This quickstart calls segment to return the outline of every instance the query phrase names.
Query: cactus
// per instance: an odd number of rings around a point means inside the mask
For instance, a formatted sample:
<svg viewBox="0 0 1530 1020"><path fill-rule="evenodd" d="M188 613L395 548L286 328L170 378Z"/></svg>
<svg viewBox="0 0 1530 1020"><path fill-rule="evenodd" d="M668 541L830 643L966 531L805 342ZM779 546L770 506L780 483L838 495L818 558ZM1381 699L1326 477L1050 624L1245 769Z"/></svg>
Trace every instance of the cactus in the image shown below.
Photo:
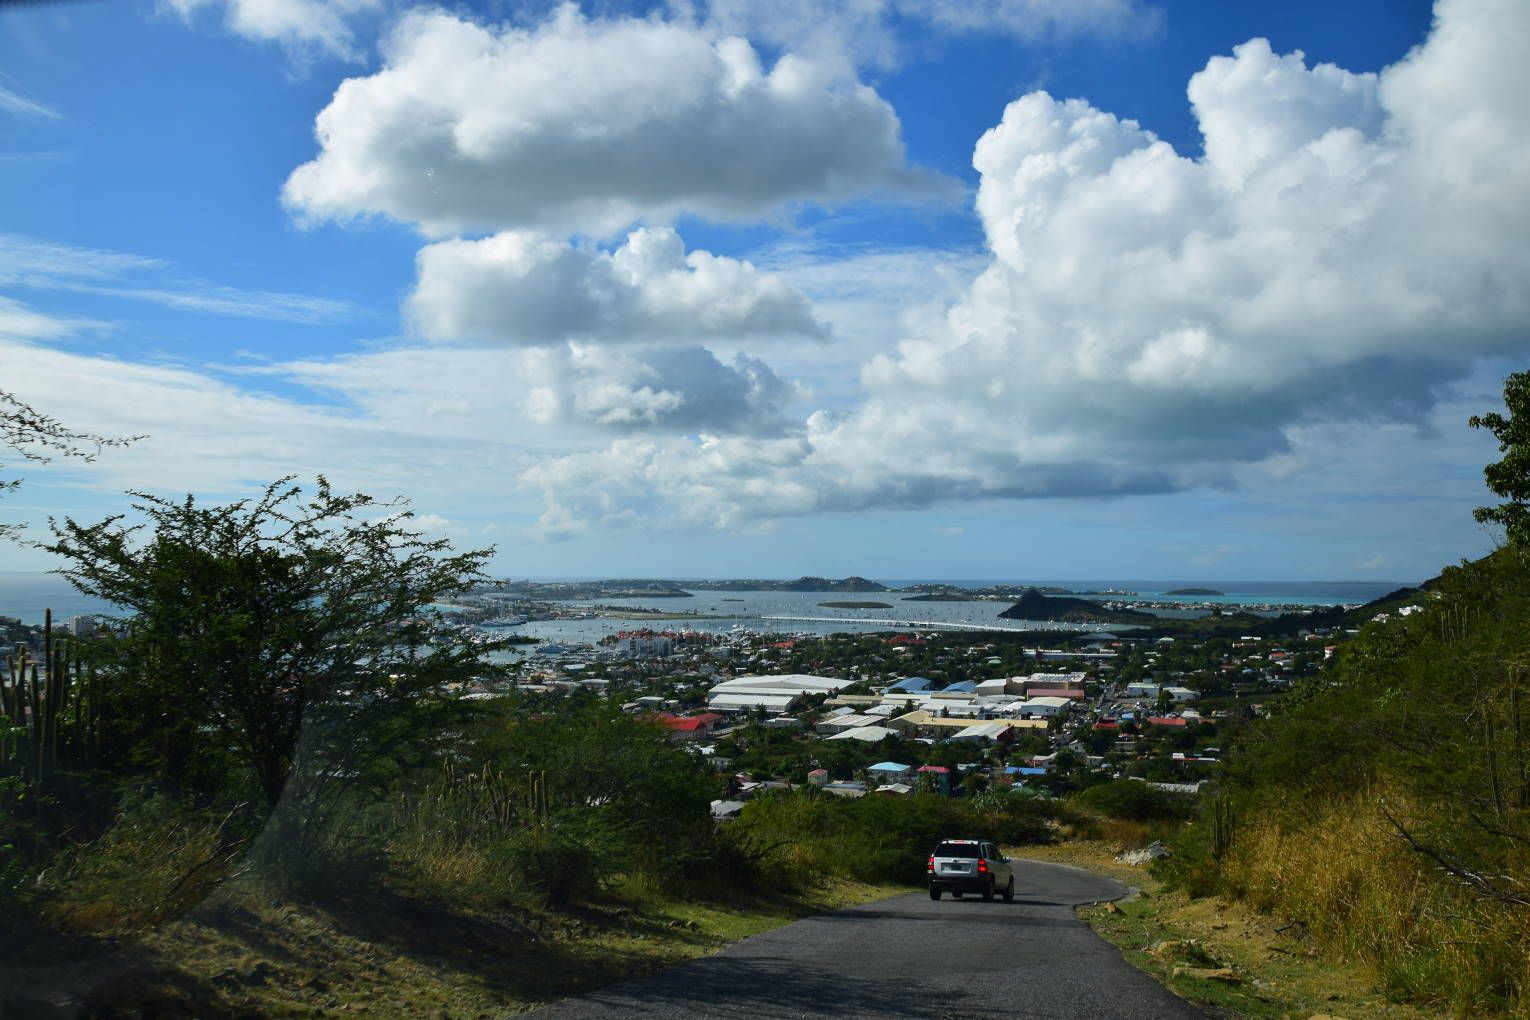
<svg viewBox="0 0 1530 1020"><path fill-rule="evenodd" d="M1220 861L1225 857L1231 846L1235 821L1229 797L1224 794L1217 797L1213 804L1212 833L1212 855L1215 860Z"/></svg>
<svg viewBox="0 0 1530 1020"><path fill-rule="evenodd" d="M51 610L45 612L44 647L41 661L33 660L24 646L17 654L7 658L0 682L0 774L18 777L28 784L44 784L61 768L92 767L99 744L99 707L94 697L95 673L72 659L68 641L54 639Z"/></svg>

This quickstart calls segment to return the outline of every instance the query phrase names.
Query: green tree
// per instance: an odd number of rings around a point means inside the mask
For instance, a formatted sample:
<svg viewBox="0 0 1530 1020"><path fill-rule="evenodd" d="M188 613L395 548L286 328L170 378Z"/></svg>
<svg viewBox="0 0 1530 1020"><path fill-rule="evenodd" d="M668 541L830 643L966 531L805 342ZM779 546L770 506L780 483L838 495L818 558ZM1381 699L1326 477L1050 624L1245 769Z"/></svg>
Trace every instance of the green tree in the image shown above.
<svg viewBox="0 0 1530 1020"><path fill-rule="evenodd" d="M408 507L359 494L337 495L322 476L310 498L289 477L267 487L260 497L217 507L135 493L133 507L146 521L130 525L121 514L92 525L54 521L50 550L68 562L60 572L80 591L120 606L126 613L101 650L112 679L119 739L130 743L139 763L176 788L205 797L240 796L245 789L272 810L286 798L285 821L319 821L344 780L389 766L436 735L457 703L443 696L447 685L491 673L477 646L457 629L443 626L431 606L479 583L490 549L459 553L411 528Z"/></svg>
<svg viewBox="0 0 1530 1020"><path fill-rule="evenodd" d="M1477 521L1504 525L1509 543L1521 545L1530 544L1530 370L1509 374L1504 383L1504 400L1509 413L1507 417L1496 412L1470 418L1468 424L1473 428L1486 428L1497 438L1503 459L1484 467L1484 475L1488 488L1506 501L1495 506L1477 508L1473 515Z"/></svg>

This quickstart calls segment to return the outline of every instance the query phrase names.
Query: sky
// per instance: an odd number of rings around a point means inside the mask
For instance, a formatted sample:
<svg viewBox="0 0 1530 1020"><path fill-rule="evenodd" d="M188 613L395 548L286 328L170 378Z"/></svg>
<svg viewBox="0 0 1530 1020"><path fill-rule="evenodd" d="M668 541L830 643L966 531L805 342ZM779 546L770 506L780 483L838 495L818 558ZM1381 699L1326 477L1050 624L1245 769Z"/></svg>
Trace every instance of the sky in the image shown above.
<svg viewBox="0 0 1530 1020"><path fill-rule="evenodd" d="M49 517L94 520L126 509L125 489L234 501L287 474L411 502L421 527L466 549L494 545L497 576L1095 578L1419 580L1491 549L1500 536L1471 519L1497 445L1466 418L1501 406L1502 377L1530 362L1530 73L1517 47L1530 30L1523 0L727 0L419 5L405 0L84 0L0 6L0 387L80 430L145 438L92 460L28 464L0 449L0 476L25 480L0 500L0 518L42 538ZM0 570L50 570L47 553L0 545Z"/></svg>

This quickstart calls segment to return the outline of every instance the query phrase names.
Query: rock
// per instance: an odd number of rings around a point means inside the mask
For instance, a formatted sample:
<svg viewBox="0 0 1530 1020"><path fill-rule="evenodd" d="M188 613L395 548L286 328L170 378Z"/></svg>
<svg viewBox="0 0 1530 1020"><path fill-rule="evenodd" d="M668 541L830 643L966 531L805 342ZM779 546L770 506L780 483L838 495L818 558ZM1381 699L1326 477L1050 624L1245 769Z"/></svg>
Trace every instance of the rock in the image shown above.
<svg viewBox="0 0 1530 1020"><path fill-rule="evenodd" d="M1135 850L1126 851L1117 855L1114 860L1133 866L1139 866L1155 860L1171 856L1171 852L1159 841L1155 841L1147 847Z"/></svg>
<svg viewBox="0 0 1530 1020"><path fill-rule="evenodd" d="M1105 912L1113 914L1119 914L1123 913L1120 907L1114 902L1110 902L1105 905Z"/></svg>

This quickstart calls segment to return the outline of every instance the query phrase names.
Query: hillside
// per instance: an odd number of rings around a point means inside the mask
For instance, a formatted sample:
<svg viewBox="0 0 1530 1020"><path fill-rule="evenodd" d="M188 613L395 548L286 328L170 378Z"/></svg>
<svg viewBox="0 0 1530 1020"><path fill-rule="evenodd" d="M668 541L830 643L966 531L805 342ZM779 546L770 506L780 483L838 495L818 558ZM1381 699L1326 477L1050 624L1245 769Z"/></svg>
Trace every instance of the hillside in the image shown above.
<svg viewBox="0 0 1530 1020"><path fill-rule="evenodd" d="M1365 963L1391 994L1459 1015L1522 1015L1530 1004L1530 697L1525 670L1530 661L1530 554L1510 546L1481 560L1449 569L1419 589L1402 589L1357 610L1328 612L1323 619L1360 628L1354 640L1341 645L1322 673L1295 687L1227 761L1229 771L1200 822L1183 833L1165 870L1182 889L1243 899L1257 909L1290 919L1324 952Z"/></svg>
<svg viewBox="0 0 1530 1020"><path fill-rule="evenodd" d="M1104 608L1095 601L1079 598L1046 596L1037 591L1028 591L1012 606L998 615L1002 619L1011 619L1084 623L1131 623L1152 624L1162 619L1150 613L1134 610L1113 610Z"/></svg>

